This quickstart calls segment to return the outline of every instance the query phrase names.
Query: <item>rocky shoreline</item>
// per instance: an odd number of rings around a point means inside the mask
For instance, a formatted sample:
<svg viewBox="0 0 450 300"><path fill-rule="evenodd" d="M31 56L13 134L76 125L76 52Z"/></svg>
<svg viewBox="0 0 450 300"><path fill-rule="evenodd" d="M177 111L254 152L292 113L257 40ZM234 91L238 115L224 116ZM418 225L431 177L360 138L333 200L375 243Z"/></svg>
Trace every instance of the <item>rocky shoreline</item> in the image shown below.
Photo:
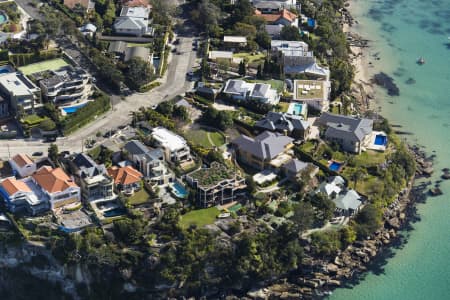
<svg viewBox="0 0 450 300"><path fill-rule="evenodd" d="M382 227L364 241L358 241L350 245L333 259L325 260L307 256L304 260L300 268L303 272L295 277L283 278L271 285L264 288L251 291L246 296L251 299L319 299L331 293L333 289L347 285L351 282L358 279L362 274L370 269L370 264L380 258L391 245L402 243L399 231L407 228L410 222L416 219L416 213L415 204L424 201L426 196L427 183L414 186L415 179L424 176L429 176L423 168L432 169L432 158L426 157L424 152L417 147L410 148L414 154L418 168L415 175L393 203L385 210Z"/></svg>

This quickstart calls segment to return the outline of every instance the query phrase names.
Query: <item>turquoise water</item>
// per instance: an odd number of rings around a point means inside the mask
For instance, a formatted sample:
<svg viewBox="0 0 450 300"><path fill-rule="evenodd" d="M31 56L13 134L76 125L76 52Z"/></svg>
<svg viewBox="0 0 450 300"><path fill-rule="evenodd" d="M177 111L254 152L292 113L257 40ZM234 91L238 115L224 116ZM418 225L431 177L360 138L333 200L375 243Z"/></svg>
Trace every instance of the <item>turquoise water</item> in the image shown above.
<svg viewBox="0 0 450 300"><path fill-rule="evenodd" d="M377 90L376 99L381 112L393 123L402 126L401 130L415 133L404 137L410 142L424 146L428 154L436 154L435 167L436 173L432 180L437 180L441 173L441 168L450 167L450 48L447 44L450 33L450 0L441 1L395 0L361 0L353 2L352 14L361 23L355 27L363 36L373 41L371 55L378 53L381 60L370 59L374 66L369 73L373 73L382 70L394 78L400 89L400 97L388 97L384 91ZM394 299L399 300L450 299L450 241L449 237L450 221L450 181L442 183L441 188L444 192L444 196L427 199L426 204L418 204L418 213L421 220L412 224L412 231L402 233L408 237L402 249L393 249L393 257L387 259L386 263L370 273L358 284L352 288L342 288L335 291L329 299ZM426 64L420 66L415 62L420 55L424 57ZM410 77L414 80L414 84L405 83Z"/></svg>
<svg viewBox="0 0 450 300"><path fill-rule="evenodd" d="M62 109L68 114L74 113L79 109L82 107L83 107L88 103L83 103L81 104L68 107L63 107Z"/></svg>
<svg viewBox="0 0 450 300"><path fill-rule="evenodd" d="M170 187L172 187L172 191L176 197L181 198L187 198L185 197L189 194L188 193L184 187L178 182L176 182Z"/></svg>
<svg viewBox="0 0 450 300"><path fill-rule="evenodd" d="M5 13L4 12L0 12L0 24L2 24L6 22L7 21L7 17Z"/></svg>
<svg viewBox="0 0 450 300"><path fill-rule="evenodd" d="M288 110L287 112L294 115L302 115L303 113L303 104L301 103L291 103L288 108Z"/></svg>

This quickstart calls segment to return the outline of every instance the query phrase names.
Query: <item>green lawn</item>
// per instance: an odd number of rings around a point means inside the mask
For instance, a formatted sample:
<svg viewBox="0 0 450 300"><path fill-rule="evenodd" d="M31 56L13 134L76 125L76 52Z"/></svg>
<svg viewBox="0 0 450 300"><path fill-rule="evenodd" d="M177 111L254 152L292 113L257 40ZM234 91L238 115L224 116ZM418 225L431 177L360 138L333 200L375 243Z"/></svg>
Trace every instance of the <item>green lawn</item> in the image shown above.
<svg viewBox="0 0 450 300"><path fill-rule="evenodd" d="M40 62L24 66L19 68L20 71L26 75L27 75L48 70L56 70L64 66L67 66L68 64L66 61L60 58L56 58L58 59L53 59Z"/></svg>
<svg viewBox="0 0 450 300"><path fill-rule="evenodd" d="M219 132L215 131L210 131L202 129L197 129L199 130L190 130L185 133L185 137L190 141L195 144L199 145L206 148L210 148L214 146L220 146L224 144L225 143L225 139L223 135Z"/></svg>
<svg viewBox="0 0 450 300"><path fill-rule="evenodd" d="M152 47L152 43L127 43L127 47L139 47L139 46L143 47L150 48Z"/></svg>
<svg viewBox="0 0 450 300"><path fill-rule="evenodd" d="M275 88L279 93L283 92L284 88L284 82L281 80L269 79L271 80L250 80L249 82L259 83L263 83L270 84L274 90Z"/></svg>
<svg viewBox="0 0 450 300"><path fill-rule="evenodd" d="M386 152L380 152L369 150L365 151L367 152L362 152L361 154L357 155L355 155L354 159L355 165L365 167L363 166L377 165L382 163L385 162L386 156Z"/></svg>
<svg viewBox="0 0 450 300"><path fill-rule="evenodd" d="M135 194L128 198L130 204L133 205L137 205L145 203L149 200L150 196L144 188L141 189L141 190L135 193Z"/></svg>
<svg viewBox="0 0 450 300"><path fill-rule="evenodd" d="M211 207L211 208L196 210L189 212L186 214L181 216L180 222L180 226L183 228L187 228L192 225L196 225L198 227L202 227L206 225L211 224L215 221L220 212L216 207Z"/></svg>
<svg viewBox="0 0 450 300"><path fill-rule="evenodd" d="M283 112L287 112L287 111L289 107L290 103L284 102L280 102L276 105L279 107L278 111Z"/></svg>
<svg viewBox="0 0 450 300"><path fill-rule="evenodd" d="M252 53L245 52L241 52L243 53L235 53L234 52L233 57L238 58L242 58L246 59L248 63L253 63L257 61L263 61L265 57L265 54L263 53L259 53L255 55L250 54Z"/></svg>
<svg viewBox="0 0 450 300"><path fill-rule="evenodd" d="M27 116L23 119L23 123L25 123L29 125L30 126L37 125L46 119L48 118L42 117L37 116L39 115L32 114Z"/></svg>

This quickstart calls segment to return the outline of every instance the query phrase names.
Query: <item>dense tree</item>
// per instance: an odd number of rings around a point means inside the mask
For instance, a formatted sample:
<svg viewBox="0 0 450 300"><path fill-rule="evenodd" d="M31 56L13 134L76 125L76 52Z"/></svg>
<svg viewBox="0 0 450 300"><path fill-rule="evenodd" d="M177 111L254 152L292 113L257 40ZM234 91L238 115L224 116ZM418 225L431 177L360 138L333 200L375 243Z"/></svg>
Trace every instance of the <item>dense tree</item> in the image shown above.
<svg viewBox="0 0 450 300"><path fill-rule="evenodd" d="M312 226L314 219L314 211L313 207L310 203L304 202L300 202L300 203L294 206L294 214L292 218L291 218L295 225L296 229L300 232L304 231L308 229Z"/></svg>
<svg viewBox="0 0 450 300"><path fill-rule="evenodd" d="M246 76L246 64L244 60L241 60L240 64L239 62L239 67L238 71L239 75L244 76Z"/></svg>
<svg viewBox="0 0 450 300"><path fill-rule="evenodd" d="M280 36L281 39L291 41L301 41L301 35L300 35L298 27L292 26L284 26L281 31Z"/></svg>
<svg viewBox="0 0 450 300"><path fill-rule="evenodd" d="M337 254L341 247L342 246L341 241L341 236L339 231L331 230L325 231L318 231L311 234L311 243L312 249L316 254L321 255L328 257L331 257Z"/></svg>
<svg viewBox="0 0 450 300"><path fill-rule="evenodd" d="M39 124L39 128L44 131L50 131L55 129L56 127L56 126L55 122L50 119L45 119Z"/></svg>
<svg viewBox="0 0 450 300"><path fill-rule="evenodd" d="M357 233L358 239L364 239L368 236L372 234L376 229L378 229L381 224L382 220L382 213L381 209L377 207L373 204L368 204L358 213L354 219L355 223L354 227Z"/></svg>
<svg viewBox="0 0 450 300"><path fill-rule="evenodd" d="M128 81L130 86L136 89L147 83L151 80L153 73L153 69L150 63L145 61L139 57L133 57L128 63L127 70L126 72Z"/></svg>
<svg viewBox="0 0 450 300"><path fill-rule="evenodd" d="M255 40L258 45L262 48L267 50L270 49L271 45L271 38L269 34L264 30L261 30L256 33L256 37Z"/></svg>
<svg viewBox="0 0 450 300"><path fill-rule="evenodd" d="M55 163L57 163L57 159L59 152L58 145L51 143L48 149L48 155L49 159Z"/></svg>

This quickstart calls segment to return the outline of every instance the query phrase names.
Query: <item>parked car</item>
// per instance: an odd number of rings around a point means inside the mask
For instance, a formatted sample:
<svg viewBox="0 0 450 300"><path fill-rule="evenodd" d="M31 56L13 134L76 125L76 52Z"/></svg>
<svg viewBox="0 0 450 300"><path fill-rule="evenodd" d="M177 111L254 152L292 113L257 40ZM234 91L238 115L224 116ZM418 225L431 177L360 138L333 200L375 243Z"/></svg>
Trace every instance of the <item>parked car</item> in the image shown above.
<svg viewBox="0 0 450 300"><path fill-rule="evenodd" d="M180 39L178 37L173 43L174 45L178 45L180 43Z"/></svg>
<svg viewBox="0 0 450 300"><path fill-rule="evenodd" d="M42 156L43 154L43 152L42 151L39 151L35 152L31 155L34 156Z"/></svg>

